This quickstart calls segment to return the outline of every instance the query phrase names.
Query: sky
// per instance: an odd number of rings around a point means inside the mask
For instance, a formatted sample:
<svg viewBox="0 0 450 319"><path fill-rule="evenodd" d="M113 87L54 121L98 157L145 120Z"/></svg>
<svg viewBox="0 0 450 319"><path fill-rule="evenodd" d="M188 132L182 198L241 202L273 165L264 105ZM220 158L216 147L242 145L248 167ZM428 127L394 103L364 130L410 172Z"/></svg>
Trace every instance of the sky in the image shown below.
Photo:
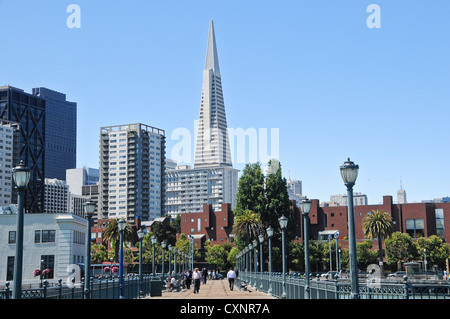
<svg viewBox="0 0 450 319"><path fill-rule="evenodd" d="M285 178L303 180L303 195L328 202L330 195L346 193L338 168L350 157L360 168L354 191L366 194L371 205L382 202L382 195L392 195L395 202L401 179L409 202L450 196L449 148L450 56L449 25L450 0L395 0L303 0L190 1L106 0L0 0L1 49L0 54L0 85L11 85L30 93L33 87L46 87L65 94L69 101L77 102L77 166L99 167L99 127L140 122L166 131L166 156L171 159L181 155L173 150L187 143L174 133L189 132L192 146L190 159L179 164L192 164L195 127L199 114L203 72L210 19L214 23L228 126L257 132L258 154L250 158L266 165L271 154L280 160ZM238 160L236 150L234 167L242 170L250 157ZM72 11L71 3L77 5L80 11ZM271 143L272 130L279 133ZM261 145L269 147L266 153Z"/></svg>

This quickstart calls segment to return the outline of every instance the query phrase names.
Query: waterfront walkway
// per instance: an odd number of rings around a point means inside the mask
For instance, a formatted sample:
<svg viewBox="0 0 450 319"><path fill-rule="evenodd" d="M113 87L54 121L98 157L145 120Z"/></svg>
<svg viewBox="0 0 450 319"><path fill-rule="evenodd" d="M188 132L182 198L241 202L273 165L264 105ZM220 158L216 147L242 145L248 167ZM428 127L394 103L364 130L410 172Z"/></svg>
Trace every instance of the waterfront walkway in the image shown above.
<svg viewBox="0 0 450 319"><path fill-rule="evenodd" d="M170 292L164 289L161 296L147 297L144 299L276 299L276 298L263 292L258 291L252 287L248 286L247 291L243 290L238 290L235 285L233 291L230 291L228 281L227 279L220 280L208 280L205 285L201 284L199 294L193 294L193 284L190 289L181 289L179 292L175 291Z"/></svg>

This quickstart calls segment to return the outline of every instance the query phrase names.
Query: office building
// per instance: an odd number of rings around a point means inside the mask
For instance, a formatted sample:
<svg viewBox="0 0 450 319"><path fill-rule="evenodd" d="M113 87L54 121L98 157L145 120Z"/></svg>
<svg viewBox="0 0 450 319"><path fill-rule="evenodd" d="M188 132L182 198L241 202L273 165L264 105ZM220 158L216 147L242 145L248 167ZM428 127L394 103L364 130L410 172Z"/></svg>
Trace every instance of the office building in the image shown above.
<svg viewBox="0 0 450 319"><path fill-rule="evenodd" d="M289 192L293 194L293 195L302 196L302 181L298 180L292 180L289 178L287 182L287 187Z"/></svg>
<svg viewBox="0 0 450 319"><path fill-rule="evenodd" d="M165 134L163 130L139 123L133 124L102 127L100 131L100 171L99 194L99 218L127 218L129 222L133 223L137 217L147 220L156 218L161 216L164 209L164 182L165 160Z"/></svg>
<svg viewBox="0 0 450 319"><path fill-rule="evenodd" d="M45 117L46 101L41 97L26 93L22 90L11 86L2 86L0 89L0 119L8 121L12 123L17 123L19 131L17 156L13 156L13 160L12 167L17 166L21 159L30 169L30 179L25 196L25 201L26 205L25 210L26 213L42 213L44 209L45 175ZM17 198L17 194L13 187L12 203L16 204ZM14 151L12 148L7 151Z"/></svg>
<svg viewBox="0 0 450 319"><path fill-rule="evenodd" d="M49 269L49 273L45 278L52 284L56 284L58 279L62 279L64 284L68 276L72 274L72 269L69 265L80 263L84 263L86 248L86 240L87 220L69 213L47 214L25 214L24 218L23 259L23 284L31 284L35 287L40 283L40 276L34 276L35 269ZM7 281L12 282L14 275L14 264L17 226L16 221L17 217L15 213L9 213L3 214L0 210L0 226L2 230L0 233L0 265L0 281L4 282Z"/></svg>
<svg viewBox="0 0 450 319"><path fill-rule="evenodd" d="M43 87L32 88L32 94L45 100L45 178L55 178L60 180L64 180L66 176L66 169L76 168L77 120L77 103L66 101L66 95Z"/></svg>
<svg viewBox="0 0 450 319"><path fill-rule="evenodd" d="M181 165L172 170L166 170L166 214L175 215L185 213L198 213L203 211L203 204L211 205L213 210L220 210L222 204L229 203L233 210L236 204L236 196L238 181L238 170L233 169L232 165L224 103L221 78L219 66L213 21L210 21L205 67L203 71L203 81L199 120L193 168L186 165Z"/></svg>
<svg viewBox="0 0 450 319"><path fill-rule="evenodd" d="M347 195L345 194L336 194L338 195L334 195L330 196L330 201L327 206L347 206ZM353 195L353 202L355 206L358 205L367 205L368 203L367 195L359 192L355 192Z"/></svg>
<svg viewBox="0 0 450 319"><path fill-rule="evenodd" d="M45 178L45 196L44 213L53 213L51 214L67 213L69 209L69 188L65 181L56 179L51 179Z"/></svg>
<svg viewBox="0 0 450 319"><path fill-rule="evenodd" d="M65 179L71 193L77 195L82 195L82 187L86 185L94 185L98 183L99 179L99 169L93 168L84 167L80 168L67 169L66 172Z"/></svg>
<svg viewBox="0 0 450 319"><path fill-rule="evenodd" d="M90 201L95 203L96 204L93 217L92 218L93 222L96 226L99 219L98 215L99 207L98 196L99 198L99 184L98 182L94 185L83 185L82 188L82 196Z"/></svg>
<svg viewBox="0 0 450 319"><path fill-rule="evenodd" d="M227 131L227 125L221 79L213 21L210 21L205 67L203 71L203 83L200 110L194 161L194 168L199 168L223 166L231 167L232 164L229 141Z"/></svg>
<svg viewBox="0 0 450 319"><path fill-rule="evenodd" d="M397 192L397 198L398 204L403 204L407 203L407 199L406 192L403 188L402 185L402 181L400 181L400 188Z"/></svg>
<svg viewBox="0 0 450 319"><path fill-rule="evenodd" d="M385 195L381 204L355 206L354 210L355 218L356 241L361 241L366 239L364 234L362 225L364 218L372 213L372 211L377 210L388 213L393 221L393 231L409 234L414 239L435 235L441 238L446 242L450 242L450 229L448 221L450 214L450 203L441 202L427 203L415 203L395 204L391 195ZM348 219L347 206L321 207L317 199L313 199L310 214L310 239L317 240L327 240L329 235L339 231L339 243L346 249L348 244ZM297 236L303 239L303 220L301 217L299 208L295 208L294 211L299 221L297 228L299 230ZM372 242L374 250L378 248L378 240L374 239Z"/></svg>
<svg viewBox="0 0 450 319"><path fill-rule="evenodd" d="M211 205L213 210L220 210L222 204L227 203L231 204L232 209L236 206L236 192L238 184L237 170L229 167L201 168L195 168L193 169L186 165L180 165L174 170L170 170L166 172L166 200L165 209L166 213L174 216L181 213L197 213L202 212L205 204Z"/></svg>
<svg viewBox="0 0 450 319"><path fill-rule="evenodd" d="M4 120L0 122L0 205L4 206L12 204L12 196L14 185L12 178L12 169L14 154L14 145L19 145L14 141L17 141L18 126L12 124Z"/></svg>

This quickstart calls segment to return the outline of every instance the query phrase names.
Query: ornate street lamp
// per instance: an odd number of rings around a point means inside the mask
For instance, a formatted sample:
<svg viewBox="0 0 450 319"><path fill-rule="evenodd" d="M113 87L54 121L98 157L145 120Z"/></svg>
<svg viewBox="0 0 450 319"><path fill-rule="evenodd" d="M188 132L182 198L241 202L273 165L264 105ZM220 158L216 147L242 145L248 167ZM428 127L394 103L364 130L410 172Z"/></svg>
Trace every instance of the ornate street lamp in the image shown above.
<svg viewBox="0 0 450 319"><path fill-rule="evenodd" d="M269 263L268 267L269 275L269 283L268 294L272 294L272 252L272 239L274 231L275 230L271 227L270 227L266 229L266 230L269 240L269 249L268 247L269 253Z"/></svg>
<svg viewBox="0 0 450 319"><path fill-rule="evenodd" d="M121 218L118 222L118 226L120 235L120 249L119 268L119 272L120 292L120 299L124 299L124 284L123 279L124 281L123 274L123 258L124 260L123 251L123 243L124 231L126 227L126 220Z"/></svg>
<svg viewBox="0 0 450 319"><path fill-rule="evenodd" d="M347 188L348 223L349 237L349 246L351 279L351 283L352 299L360 299L359 290L359 284L357 263L356 246L355 221L353 201L353 187L356 181L358 174L359 166L355 164L349 158L340 168L341 175L345 185Z"/></svg>
<svg viewBox="0 0 450 319"><path fill-rule="evenodd" d="M164 275L165 277L164 271L165 273L165 249L167 245L166 241L162 241L161 243L162 251L162 277L164 281Z"/></svg>
<svg viewBox="0 0 450 319"><path fill-rule="evenodd" d="M171 259L172 261L171 253L173 248L171 244L168 245L169 255L169 275L171 275Z"/></svg>
<svg viewBox="0 0 450 319"><path fill-rule="evenodd" d="M177 248L175 247L173 248L174 256L174 276L176 276L177 272L176 264L176 260Z"/></svg>
<svg viewBox="0 0 450 319"><path fill-rule="evenodd" d="M260 245L260 266L261 280L260 289L262 292L263 288L263 253L263 249L264 235L262 234L261 233L258 237Z"/></svg>
<svg viewBox="0 0 450 319"><path fill-rule="evenodd" d="M87 219L87 228L86 239L85 272L84 288L84 292L86 296L86 299L90 299L90 274L91 250L91 221L94 214L96 203L90 201L83 204L85 215Z"/></svg>
<svg viewBox="0 0 450 319"><path fill-rule="evenodd" d="M145 235L144 231L141 228L137 233L139 241L139 287L140 295L142 295L143 294L142 289L142 269L143 265L142 258L142 251L143 239Z"/></svg>
<svg viewBox="0 0 450 319"><path fill-rule="evenodd" d="M287 226L288 220L284 215L283 216L279 218L279 222L282 232L282 252L283 272L283 291L281 297L281 299L286 299L286 273L287 269L286 260L286 245L285 240L286 242L285 234Z"/></svg>
<svg viewBox="0 0 450 319"><path fill-rule="evenodd" d="M305 274L304 278L305 282L304 295L305 293L305 299L310 299L310 262L309 239L309 215L312 203L313 202L306 198L302 201L301 206L304 222L304 238L305 260Z"/></svg>
<svg viewBox="0 0 450 319"><path fill-rule="evenodd" d="M18 203L16 231L16 249L14 263L13 296L14 299L21 299L22 284L23 252L23 239L24 217L24 212L25 202L24 193L26 189L29 182L30 176L30 169L24 165L23 161L20 161L19 165L13 168L12 176L18 192Z"/></svg>
<svg viewBox="0 0 450 319"><path fill-rule="evenodd" d="M151 239L152 247L152 275L154 278L155 274L155 247L157 240L157 238L153 235Z"/></svg>

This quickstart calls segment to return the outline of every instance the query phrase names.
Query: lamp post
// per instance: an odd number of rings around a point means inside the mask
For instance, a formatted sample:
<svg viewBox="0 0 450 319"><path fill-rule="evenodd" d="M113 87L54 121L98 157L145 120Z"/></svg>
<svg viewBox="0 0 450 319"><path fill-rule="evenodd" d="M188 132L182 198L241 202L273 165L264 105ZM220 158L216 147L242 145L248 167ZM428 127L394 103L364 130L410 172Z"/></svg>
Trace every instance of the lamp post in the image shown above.
<svg viewBox="0 0 450 319"><path fill-rule="evenodd" d="M260 245L260 264L261 282L260 286L261 292L263 289L263 273L264 269L263 264L263 249L264 235L262 234L261 233L258 237Z"/></svg>
<svg viewBox="0 0 450 319"><path fill-rule="evenodd" d="M166 241L162 241L161 245L162 249L162 278L164 279L165 263L165 249L167 245Z"/></svg>
<svg viewBox="0 0 450 319"><path fill-rule="evenodd" d="M174 275L175 277L177 273L176 262L176 258L177 248L175 247L173 248L174 256Z"/></svg>
<svg viewBox="0 0 450 319"><path fill-rule="evenodd" d="M24 213L25 201L24 194L28 184L30 177L30 172L29 168L24 165L23 161L20 161L19 165L13 168L12 176L18 193L18 201L16 240L16 247L14 263L13 295L13 299L21 299L22 283L23 254L23 243Z"/></svg>
<svg viewBox="0 0 450 319"><path fill-rule="evenodd" d="M313 202L306 198L302 202L301 206L304 222L304 238L305 260L305 278L304 276L305 284L304 293L305 295L305 299L310 299L310 262L309 239L309 215L312 203Z"/></svg>
<svg viewBox="0 0 450 319"><path fill-rule="evenodd" d="M120 295L120 299L124 299L124 284L123 279L124 281L123 274L123 242L124 232L126 225L126 220L121 218L118 222L118 226L120 235L120 248L119 269L119 275Z"/></svg>
<svg viewBox="0 0 450 319"><path fill-rule="evenodd" d="M272 227L270 227L266 229L269 241L269 249L268 247L269 255L269 263L268 267L269 275L269 283L268 294L271 294L272 292L272 239L273 233L274 231Z"/></svg>
<svg viewBox="0 0 450 319"><path fill-rule="evenodd" d="M287 272L286 263L286 242L285 233L287 226L288 219L283 215L283 216L279 218L279 222L282 232L282 253L283 273L283 289L281 297L281 299L286 299L286 270Z"/></svg>
<svg viewBox="0 0 450 319"><path fill-rule="evenodd" d="M335 252L336 254L336 269L337 273L339 272L338 261L338 243L339 231L336 231L334 235L336 249L335 248L336 252Z"/></svg>
<svg viewBox="0 0 450 319"><path fill-rule="evenodd" d="M248 245L249 253L249 274L250 276L249 283L251 286L252 276L251 277L252 270L252 251L253 247L251 243Z"/></svg>
<svg viewBox="0 0 450 319"><path fill-rule="evenodd" d="M169 275L171 275L171 262L172 258L171 260L172 245L170 243L168 247L169 253L169 263L168 261L169 267Z"/></svg>
<svg viewBox="0 0 450 319"><path fill-rule="evenodd" d="M345 185L347 188L348 223L349 239L349 246L351 279L351 283L352 299L360 299L359 291L358 272L357 264L356 245L355 222L354 210L353 201L353 187L357 178L359 166L355 164L349 158L340 168L341 175Z"/></svg>
<svg viewBox="0 0 450 319"><path fill-rule="evenodd" d="M87 228L86 241L85 270L84 291L86 299L90 299L90 273L91 251L91 244L90 246L91 238L91 220L94 214L95 208L95 203L90 201L83 204L85 214L87 218Z"/></svg>
<svg viewBox="0 0 450 319"><path fill-rule="evenodd" d="M257 250L258 242L255 238L252 243L254 248L254 263L255 279L255 284L256 282L256 274L258 271L258 252Z"/></svg>
<svg viewBox="0 0 450 319"><path fill-rule="evenodd" d="M152 277L156 276L155 275L155 247L157 240L155 236L153 235L151 239L152 247Z"/></svg>
<svg viewBox="0 0 450 319"><path fill-rule="evenodd" d="M248 272L249 270L249 260L248 255L249 249L247 245L244 249L245 255L245 261L244 259L245 265L245 272Z"/></svg>
<svg viewBox="0 0 450 319"><path fill-rule="evenodd" d="M424 262L425 276L425 280L427 280L427 264L426 253L426 249L423 250L424 256Z"/></svg>
<svg viewBox="0 0 450 319"><path fill-rule="evenodd" d="M332 245L331 246L332 239L332 235L330 234L328 235L329 247L329 258L330 256L329 267L331 273L332 270L332 247L331 249Z"/></svg>
<svg viewBox="0 0 450 319"><path fill-rule="evenodd" d="M137 233L139 241L139 288L140 296L141 296L143 292L142 291L142 251L143 239L145 235L144 231L141 228Z"/></svg>

